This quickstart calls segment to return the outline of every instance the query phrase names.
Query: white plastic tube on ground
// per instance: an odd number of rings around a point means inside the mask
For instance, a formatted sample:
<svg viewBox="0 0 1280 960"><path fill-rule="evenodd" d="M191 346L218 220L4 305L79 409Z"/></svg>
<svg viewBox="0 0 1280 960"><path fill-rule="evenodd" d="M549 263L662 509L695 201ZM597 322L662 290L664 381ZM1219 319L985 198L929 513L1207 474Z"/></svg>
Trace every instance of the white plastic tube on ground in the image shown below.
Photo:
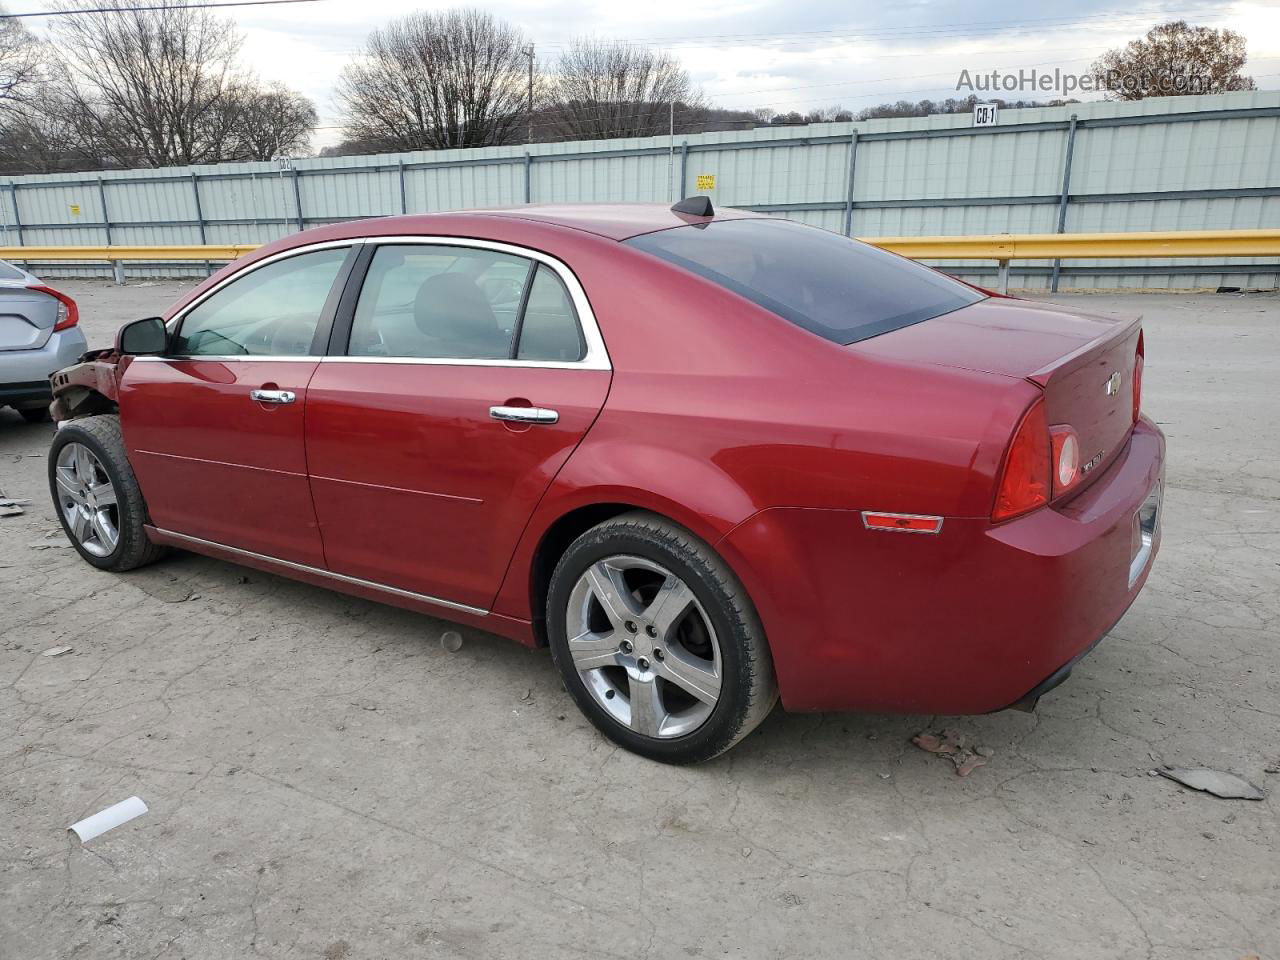
<svg viewBox="0 0 1280 960"><path fill-rule="evenodd" d="M68 829L76 834L83 844L100 835L147 812L148 808L140 798L134 796L101 811L72 825Z"/></svg>

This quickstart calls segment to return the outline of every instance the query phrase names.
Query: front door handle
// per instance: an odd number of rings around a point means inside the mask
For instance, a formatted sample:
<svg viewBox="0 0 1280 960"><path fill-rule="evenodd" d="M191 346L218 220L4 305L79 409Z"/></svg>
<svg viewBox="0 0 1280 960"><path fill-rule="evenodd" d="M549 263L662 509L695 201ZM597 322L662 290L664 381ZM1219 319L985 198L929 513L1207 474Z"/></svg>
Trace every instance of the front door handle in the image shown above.
<svg viewBox="0 0 1280 960"><path fill-rule="evenodd" d="M270 389L255 389L250 392L251 398L258 402L272 404L292 404L297 400L294 392L286 390Z"/></svg>
<svg viewBox="0 0 1280 960"><path fill-rule="evenodd" d="M492 419L511 422L537 424L556 424L560 416L556 410L544 408L530 407L492 406L489 412Z"/></svg>

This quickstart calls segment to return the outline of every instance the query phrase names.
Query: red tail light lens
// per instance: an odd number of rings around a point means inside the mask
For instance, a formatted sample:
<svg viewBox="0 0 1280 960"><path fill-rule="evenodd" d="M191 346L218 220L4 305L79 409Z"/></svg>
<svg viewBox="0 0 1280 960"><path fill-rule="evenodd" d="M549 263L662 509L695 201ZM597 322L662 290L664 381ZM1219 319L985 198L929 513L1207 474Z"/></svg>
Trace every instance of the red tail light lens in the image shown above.
<svg viewBox="0 0 1280 960"><path fill-rule="evenodd" d="M1142 380L1145 358L1144 336L1140 330L1137 344L1134 371L1132 379L1133 387L1133 419L1136 423L1141 411L1141 394Z"/></svg>
<svg viewBox="0 0 1280 960"><path fill-rule="evenodd" d="M34 285L28 288L55 297L59 304L54 329L54 333L74 326L78 323L78 307L75 301L65 294L50 287L41 285Z"/></svg>
<svg viewBox="0 0 1280 960"><path fill-rule="evenodd" d="M1000 478L992 517L993 521L1001 521L1023 514L1048 502L1051 489L1051 445L1043 398L1035 401L1024 415L1011 441Z"/></svg>

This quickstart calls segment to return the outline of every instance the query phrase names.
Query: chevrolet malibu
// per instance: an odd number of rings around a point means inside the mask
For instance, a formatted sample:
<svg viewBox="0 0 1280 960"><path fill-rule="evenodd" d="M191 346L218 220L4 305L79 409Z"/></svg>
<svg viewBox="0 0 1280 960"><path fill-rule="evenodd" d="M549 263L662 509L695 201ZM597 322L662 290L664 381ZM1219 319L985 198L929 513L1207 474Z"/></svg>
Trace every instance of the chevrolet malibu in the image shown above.
<svg viewBox="0 0 1280 960"><path fill-rule="evenodd" d="M1140 325L993 295L876 248L812 227L738 211L717 212L697 197L672 206L564 206L388 218L309 230L269 245L214 274L167 313L123 326L114 346L54 375L56 434L49 457L50 487L65 531L85 561L105 570L128 571L178 547L547 646L573 700L605 735L631 750L668 763L707 760L737 743L781 700L786 709L960 714L1032 706L1118 621L1144 584L1159 542L1164 439L1139 409L1144 348Z"/></svg>

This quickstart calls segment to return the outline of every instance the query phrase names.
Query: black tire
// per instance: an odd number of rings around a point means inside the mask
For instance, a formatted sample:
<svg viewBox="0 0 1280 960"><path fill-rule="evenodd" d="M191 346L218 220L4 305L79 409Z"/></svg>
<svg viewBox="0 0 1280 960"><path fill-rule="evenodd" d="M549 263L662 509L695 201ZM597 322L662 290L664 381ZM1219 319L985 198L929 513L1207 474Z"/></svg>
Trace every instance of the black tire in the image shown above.
<svg viewBox="0 0 1280 960"><path fill-rule="evenodd" d="M167 552L166 548L153 544L145 534L144 525L147 521L147 510L142 494L127 457L118 415L99 415L66 422L56 433L50 448L48 463L48 477L56 514L68 538L82 558L97 568L114 572L123 572L154 562ZM80 544L68 525L60 503L56 479L56 467L59 453L68 443L80 443L91 450L98 460L116 492L118 542L112 552L104 556L91 553Z"/></svg>
<svg viewBox="0 0 1280 960"><path fill-rule="evenodd" d="M46 422L49 418L49 412L47 407L39 407L37 408L27 408L19 409L18 411L24 420L29 423L36 424Z"/></svg>
<svg viewBox="0 0 1280 960"><path fill-rule="evenodd" d="M547 625L552 657L578 707L604 735L628 750L658 761L675 764L697 763L716 757L740 741L767 717L778 698L772 659L760 620L742 584L710 547L687 530L650 512L634 511L610 519L588 530L570 545L557 564L548 590ZM573 587L592 564L609 557L635 556L660 565L687 583L719 640L721 663L720 697L703 724L685 735L663 738L640 735L607 712L590 693L572 660L567 635L568 604Z"/></svg>

